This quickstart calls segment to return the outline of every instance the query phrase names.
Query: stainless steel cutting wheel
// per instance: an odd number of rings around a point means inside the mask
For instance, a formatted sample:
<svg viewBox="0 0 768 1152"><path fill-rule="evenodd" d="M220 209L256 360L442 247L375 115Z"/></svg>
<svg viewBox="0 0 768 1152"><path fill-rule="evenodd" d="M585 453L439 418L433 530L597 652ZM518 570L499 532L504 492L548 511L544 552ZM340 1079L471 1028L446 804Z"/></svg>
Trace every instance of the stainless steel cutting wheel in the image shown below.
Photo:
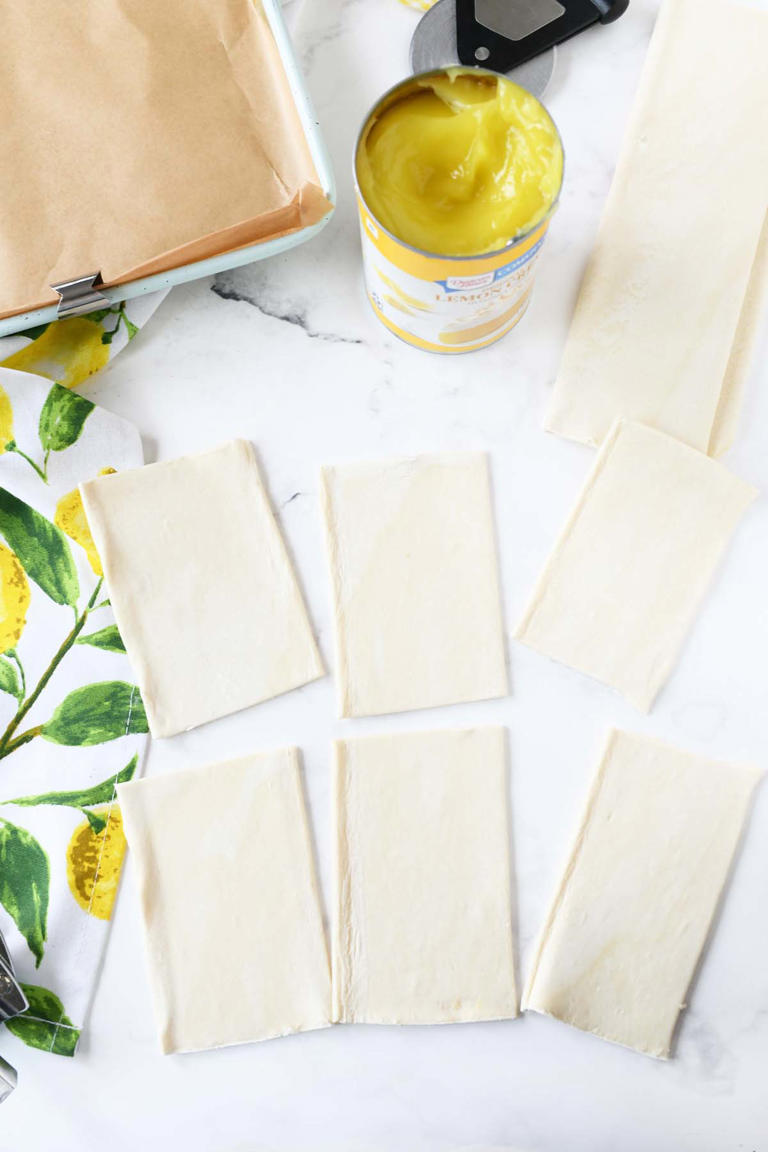
<svg viewBox="0 0 768 1152"><path fill-rule="evenodd" d="M410 62L413 73L458 65L459 61L456 36L455 0L438 0L421 18L412 38L410 50ZM556 53L555 47L506 73L509 77L539 98L544 94L554 72ZM477 63L482 66L485 61L478 57Z"/></svg>

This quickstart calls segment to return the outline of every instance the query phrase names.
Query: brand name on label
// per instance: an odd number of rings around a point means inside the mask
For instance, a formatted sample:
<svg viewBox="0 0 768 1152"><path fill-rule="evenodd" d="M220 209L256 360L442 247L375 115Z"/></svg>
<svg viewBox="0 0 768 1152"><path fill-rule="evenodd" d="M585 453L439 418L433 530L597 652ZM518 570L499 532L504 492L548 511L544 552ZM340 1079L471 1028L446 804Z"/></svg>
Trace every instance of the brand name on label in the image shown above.
<svg viewBox="0 0 768 1152"><path fill-rule="evenodd" d="M473 276L457 277L449 277L444 280L436 280L435 283L440 284L445 292L461 292L482 289L516 275L519 280L530 274L533 262L544 242L543 235L532 247L515 259L495 270Z"/></svg>
<svg viewBox="0 0 768 1152"><path fill-rule="evenodd" d="M444 282L448 290L470 290L487 286L494 281L494 272L488 272L480 275L461 277L450 277Z"/></svg>

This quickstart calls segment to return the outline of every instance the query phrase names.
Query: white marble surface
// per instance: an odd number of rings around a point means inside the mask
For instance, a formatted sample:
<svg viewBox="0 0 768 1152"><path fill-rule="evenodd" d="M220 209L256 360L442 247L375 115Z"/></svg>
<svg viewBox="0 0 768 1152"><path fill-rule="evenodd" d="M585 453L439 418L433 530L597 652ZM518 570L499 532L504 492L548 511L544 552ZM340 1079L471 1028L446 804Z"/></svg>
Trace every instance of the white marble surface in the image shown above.
<svg viewBox="0 0 768 1152"><path fill-rule="evenodd" d="M507 624L510 629L592 458L589 450L545 436L540 425L583 264L590 248L654 16L655 0L633 0L627 17L564 46L547 100L562 131L568 156L565 196L541 264L533 304L521 327L492 349L451 360L402 346L379 326L363 297L350 172L352 143L362 116L378 93L407 72L407 47L417 15L391 0L307 0L293 0L309 82L337 170L340 209L318 241L281 259L174 291L133 347L87 390L91 397L138 422L150 461L204 448L232 436L249 436L257 446L305 588L324 654L332 664L329 593L318 510L318 466L326 461L445 448L488 448L492 458ZM2 1050L20 1069L20 1088L0 1110L0 1150L26 1152L106 1147L116 1152L183 1146L191 1152L263 1148L439 1148L490 1144L544 1152L763 1151L768 1145L768 795L763 788L716 934L690 999L674 1061L660 1064L532 1014L510 1023L410 1029L349 1027L209 1054L163 1058L156 1043L132 876L127 872L88 1033L75 1060L33 1053L6 1036ZM511 643L512 696L507 700L368 721L335 721L331 678L201 730L153 746L147 769L151 774L293 742L303 748L324 890L329 880L328 740L342 732L492 722L509 726L521 961L523 972L607 725L619 724L724 758L765 761L768 732L766 700L768 503L763 495L740 530L675 672L650 717L642 717L608 690ZM768 486L768 377L764 333L730 467L765 490Z"/></svg>

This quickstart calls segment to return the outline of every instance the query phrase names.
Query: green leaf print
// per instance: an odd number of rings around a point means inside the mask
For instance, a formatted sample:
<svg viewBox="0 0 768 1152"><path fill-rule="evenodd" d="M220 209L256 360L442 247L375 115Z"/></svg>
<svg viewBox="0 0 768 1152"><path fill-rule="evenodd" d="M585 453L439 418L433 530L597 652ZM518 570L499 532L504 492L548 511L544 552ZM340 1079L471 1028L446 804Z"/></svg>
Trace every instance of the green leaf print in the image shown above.
<svg viewBox="0 0 768 1152"><path fill-rule="evenodd" d="M89 645L106 651L124 653L126 650L118 629L116 625L110 625L96 632L77 638L76 644Z"/></svg>
<svg viewBox="0 0 768 1152"><path fill-rule="evenodd" d="M43 958L48 906L50 869L48 858L44 850L31 834L0 817L0 902L13 919L35 958L37 967Z"/></svg>
<svg viewBox="0 0 768 1152"><path fill-rule="evenodd" d="M69 1056L74 1055L81 1031L74 1027L65 1013L61 1000L53 992L39 986L20 984L29 1002L29 1008L23 1013L5 1022L6 1026L11 1033L29 1046L57 1054Z"/></svg>
<svg viewBox="0 0 768 1152"><path fill-rule="evenodd" d="M51 451L59 452L69 447L77 441L82 431L85 421L95 407L92 402L60 385L54 383L44 403L39 420L39 439L47 457Z"/></svg>
<svg viewBox="0 0 768 1152"><path fill-rule="evenodd" d="M45 332L50 325L47 323L38 326L26 329L18 335L20 335L33 341Z"/></svg>
<svg viewBox="0 0 768 1152"><path fill-rule="evenodd" d="M86 318L100 322L104 321L110 315L115 317L114 327L108 329L102 325L101 344L110 346L120 329L121 324L125 325L127 337L130 342L140 329L126 315L126 302L123 301L108 308L89 313Z"/></svg>
<svg viewBox="0 0 768 1152"><path fill-rule="evenodd" d="M79 791L56 792L20 797L2 802L18 806L58 805L69 806L80 809L94 805L111 803L114 797L116 785L128 781L133 777L138 761L138 755L134 755L130 762L116 774L89 788Z"/></svg>
<svg viewBox="0 0 768 1152"><path fill-rule="evenodd" d="M86 818L94 835L100 835L106 827L107 821L104 817L87 809L81 809L82 813Z"/></svg>
<svg viewBox="0 0 768 1152"><path fill-rule="evenodd" d="M17 557L28 576L55 602L62 605L76 606L80 591L76 567L65 535L52 523L34 509L4 488L0 488L0 534Z"/></svg>
<svg viewBox="0 0 768 1152"><path fill-rule="evenodd" d="M18 700L22 693L21 685L18 673L16 667L4 656L0 656L0 692L8 693L13 696Z"/></svg>
<svg viewBox="0 0 768 1152"><path fill-rule="evenodd" d="M65 746L92 746L130 734L149 732L142 699L138 687L119 681L92 684L79 688L68 695L55 711L53 717L41 728L41 736L50 741Z"/></svg>

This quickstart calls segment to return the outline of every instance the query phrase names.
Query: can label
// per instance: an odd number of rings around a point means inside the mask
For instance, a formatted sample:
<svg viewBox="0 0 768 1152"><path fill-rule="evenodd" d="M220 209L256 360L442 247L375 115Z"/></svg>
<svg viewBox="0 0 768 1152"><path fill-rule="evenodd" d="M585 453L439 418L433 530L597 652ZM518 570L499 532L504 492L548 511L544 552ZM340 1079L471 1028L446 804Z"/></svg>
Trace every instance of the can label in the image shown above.
<svg viewBox="0 0 768 1152"><path fill-rule="evenodd" d="M546 235L548 219L517 243L490 255L456 258L422 253L401 242L381 228L358 195L366 287L369 299L377 315L390 330L408 343L424 349L446 353L458 353L475 350L495 342L519 322L529 304L536 262Z"/></svg>

